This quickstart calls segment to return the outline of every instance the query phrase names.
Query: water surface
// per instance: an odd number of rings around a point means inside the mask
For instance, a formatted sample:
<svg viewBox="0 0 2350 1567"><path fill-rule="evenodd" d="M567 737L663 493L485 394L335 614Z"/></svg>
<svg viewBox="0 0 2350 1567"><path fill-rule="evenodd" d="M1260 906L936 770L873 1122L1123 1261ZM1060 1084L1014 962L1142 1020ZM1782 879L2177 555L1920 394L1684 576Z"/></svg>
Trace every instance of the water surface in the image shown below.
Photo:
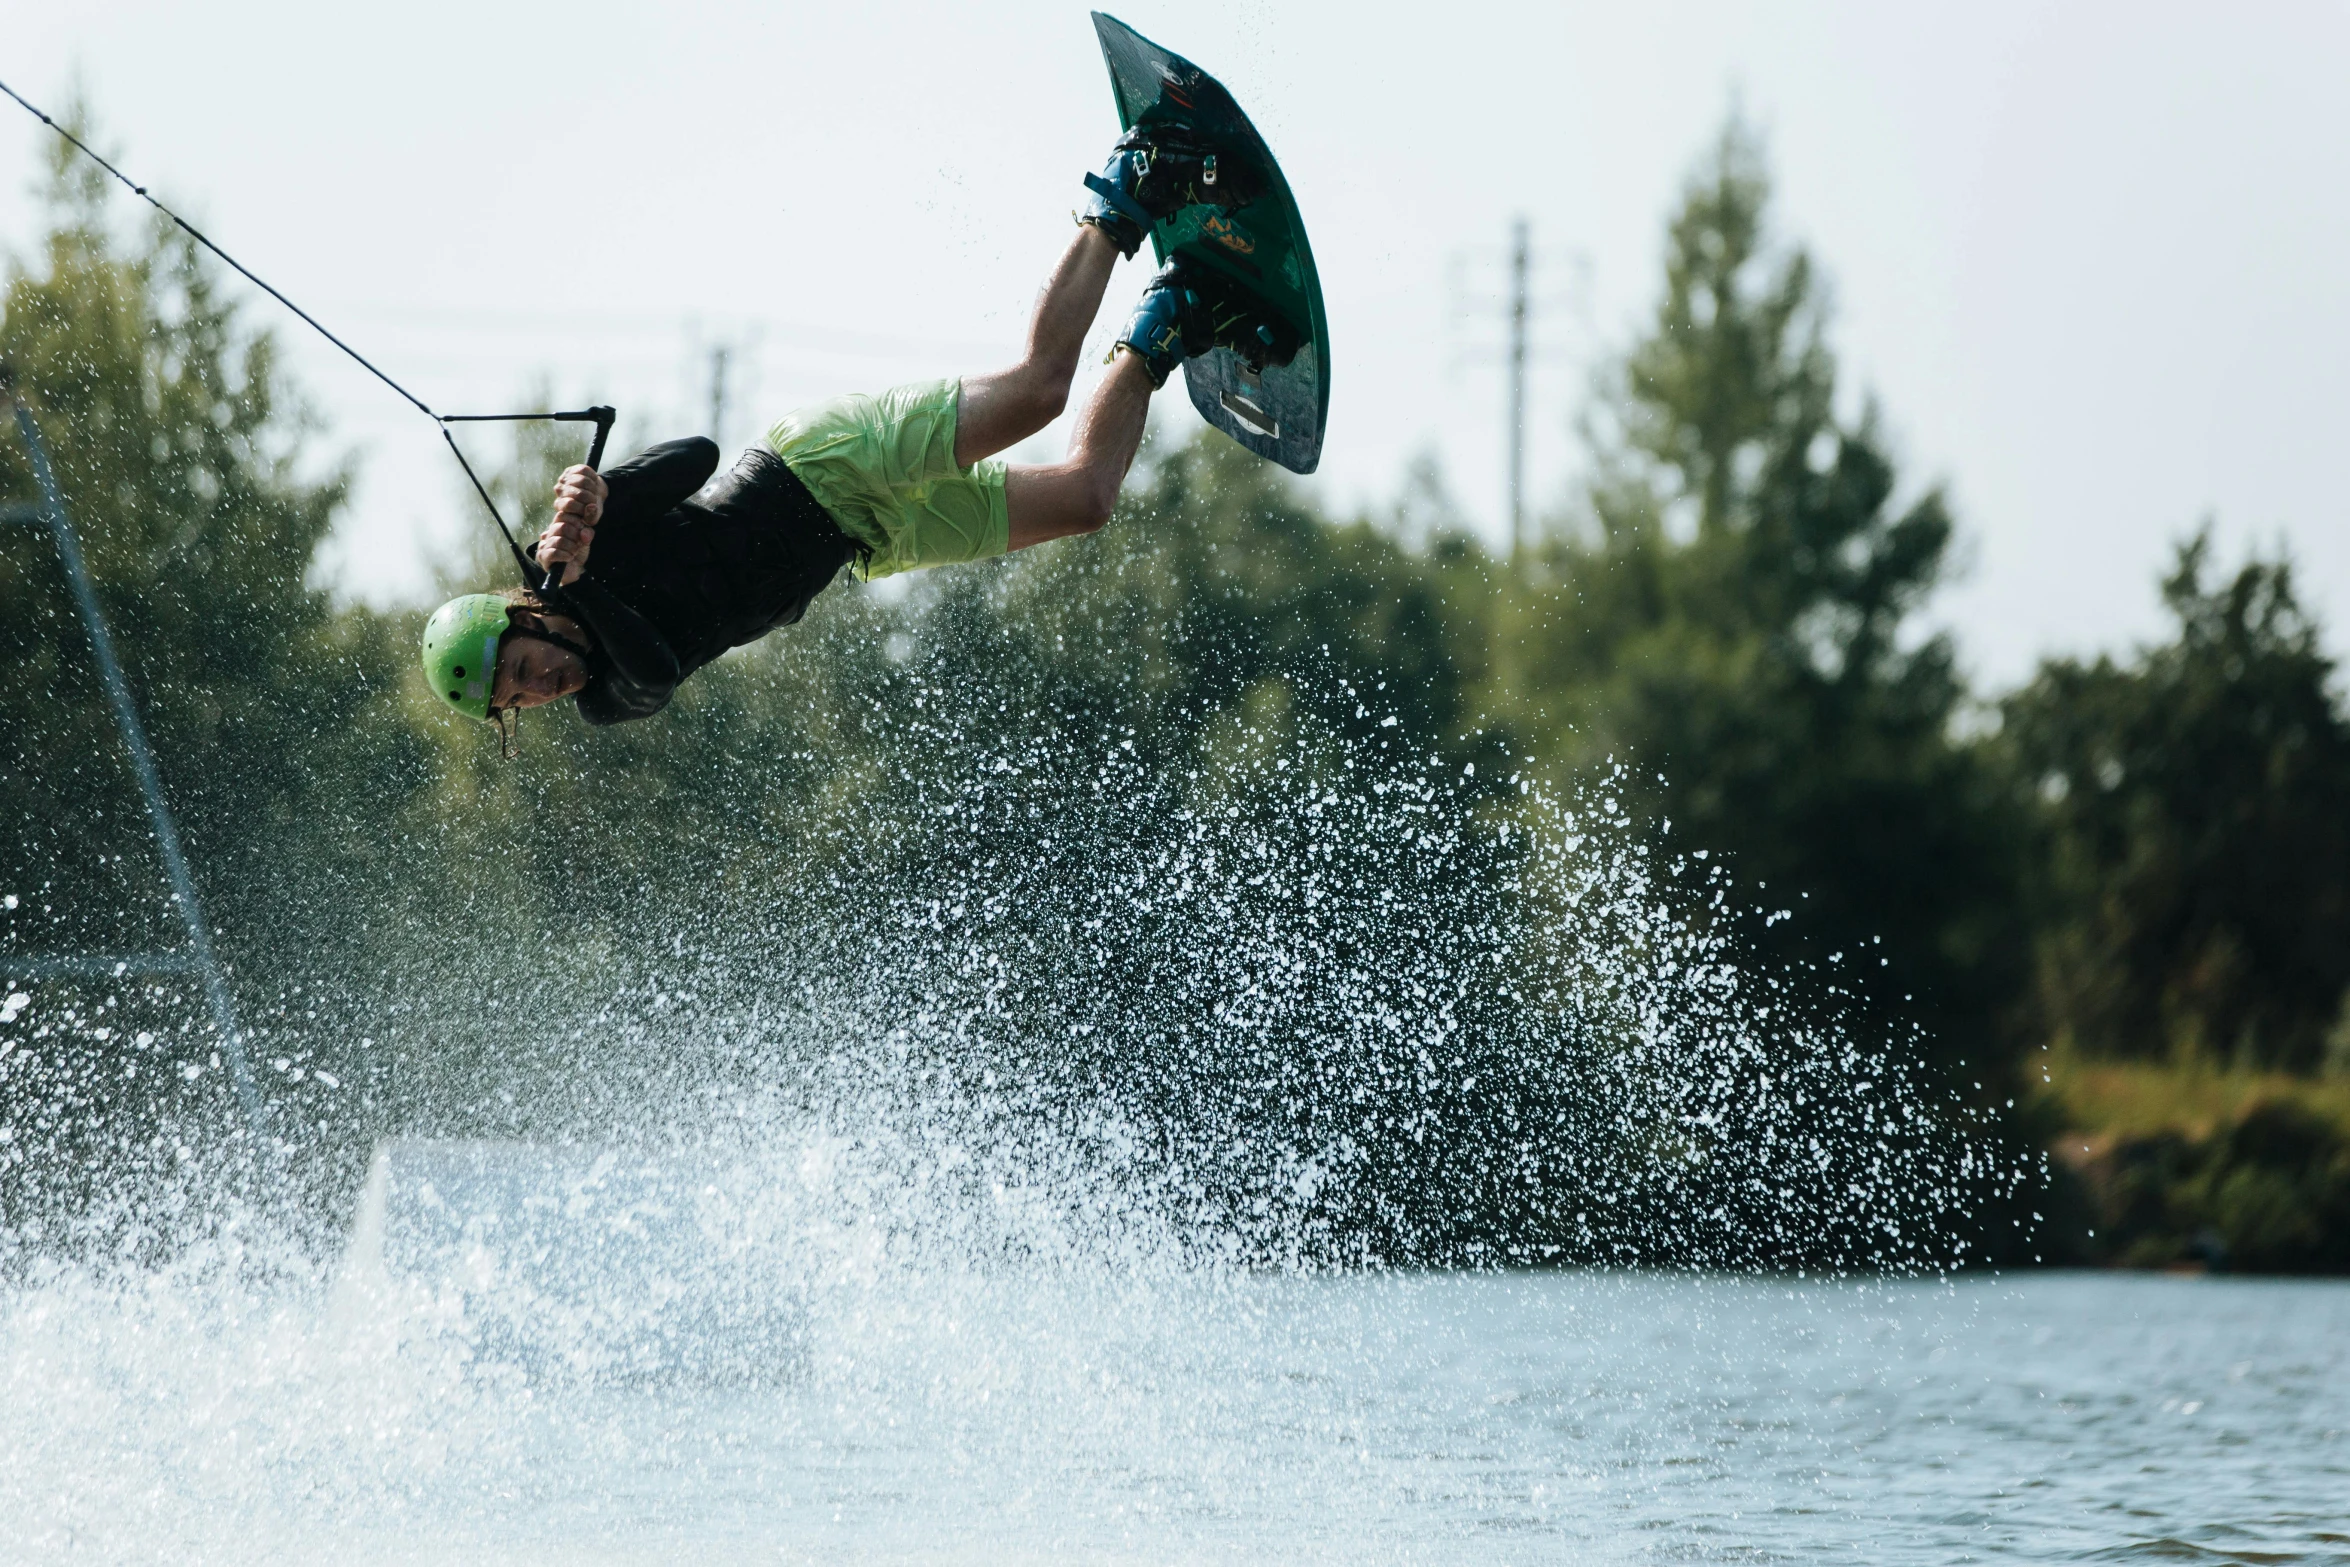
<svg viewBox="0 0 2350 1567"><path fill-rule="evenodd" d="M2350 1562L2350 1286L2083 1274L1900 1284L1582 1274L1319 1277L902 1271L879 1266L812 1285L753 1345L653 1362L520 1355L467 1329L463 1293L442 1288L354 1306L330 1289L238 1289L174 1275L139 1287L55 1278L0 1298L0 1514L8 1560L454 1562L1546 1562L2091 1560Z"/></svg>

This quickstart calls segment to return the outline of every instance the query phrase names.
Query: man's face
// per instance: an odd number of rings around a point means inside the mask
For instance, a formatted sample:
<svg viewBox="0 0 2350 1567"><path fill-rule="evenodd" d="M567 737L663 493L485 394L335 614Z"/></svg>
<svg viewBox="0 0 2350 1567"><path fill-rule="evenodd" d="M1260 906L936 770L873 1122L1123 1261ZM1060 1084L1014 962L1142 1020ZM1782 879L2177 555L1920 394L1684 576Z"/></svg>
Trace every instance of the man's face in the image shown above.
<svg viewBox="0 0 2350 1567"><path fill-rule="evenodd" d="M533 708L578 692L587 682L587 670L582 660L571 651L531 636L511 633L501 639L491 705L499 710Z"/></svg>

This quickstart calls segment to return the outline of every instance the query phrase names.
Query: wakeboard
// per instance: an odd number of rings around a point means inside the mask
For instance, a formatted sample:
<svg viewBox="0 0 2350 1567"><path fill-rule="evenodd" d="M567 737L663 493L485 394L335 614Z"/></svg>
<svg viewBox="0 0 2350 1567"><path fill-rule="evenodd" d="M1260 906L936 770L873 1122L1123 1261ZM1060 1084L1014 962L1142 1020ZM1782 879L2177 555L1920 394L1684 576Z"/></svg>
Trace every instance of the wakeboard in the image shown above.
<svg viewBox="0 0 2350 1567"><path fill-rule="evenodd" d="M1315 264L1294 196L1266 144L1226 88L1194 64L1151 42L1105 13L1094 12L1094 21L1111 80L1123 131L1160 126L1212 141L1224 149L1232 205L1193 204L1153 227L1151 241L1161 265L1179 258L1210 273L1262 310L1270 322L1261 345L1217 348L1184 362L1186 386L1200 416L1244 447L1298 474L1312 473L1318 465L1328 413L1330 378L1326 318Z"/></svg>

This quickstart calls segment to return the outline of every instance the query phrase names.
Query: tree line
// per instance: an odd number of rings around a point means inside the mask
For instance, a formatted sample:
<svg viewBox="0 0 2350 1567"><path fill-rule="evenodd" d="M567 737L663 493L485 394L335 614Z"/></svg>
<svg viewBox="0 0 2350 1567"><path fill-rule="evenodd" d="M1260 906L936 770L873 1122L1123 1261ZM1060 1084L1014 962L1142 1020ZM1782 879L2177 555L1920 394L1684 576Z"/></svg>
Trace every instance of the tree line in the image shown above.
<svg viewBox="0 0 2350 1567"><path fill-rule="evenodd" d="M1508 822L1513 788L1590 789L1665 854L1697 854L1726 895L1700 913L1762 971L1810 975L1846 1031L1891 1042L1919 1077L1993 1116L2016 1148L2052 1133L2032 1094L2047 1058L2215 1065L2316 1078L2350 1069L2350 728L2318 626L2282 557L2218 563L2207 532L2186 539L2160 588L2174 627L2163 643L2089 660L2050 659L2016 691L1970 691L1947 638L1920 630L1958 527L1941 492L1907 483L1873 413L1847 414L1815 263L1771 229L1768 172L1752 137L1733 124L1692 176L1672 217L1658 305L1594 405L1588 488L1522 558L1495 557L1464 528L1327 517L1273 472L1209 436L1154 455L1104 535L884 594L836 588L800 627L712 666L660 720L600 733L530 714L516 762L442 713L413 679L417 615L338 606L313 567L350 491L273 353L182 236L116 237L91 172L58 159L41 249L10 263L0 346L51 445L265 1058L357 1086L302 1113L448 1130L529 1126L552 1105L622 1104L668 1066L595 1060L579 1021L630 987L682 997L764 933L762 984L812 995L882 940L948 969L970 957L920 922L996 920L1008 973L939 979L1018 1039L1066 1026L1105 984L1187 999L1149 1014L1159 1079L1221 1101L1293 1070L1294 1031L1238 1065L1188 1076L1190 1014L1222 1007L1131 932L1082 962L1082 919L998 908L1006 884L1032 895L1189 861L1175 838L1115 844L1136 811L1252 814L1231 840L1342 872L1343 853L1304 830L1307 774L1441 779L1460 821ZM0 552L0 667L18 698L0 724L0 954L171 944L138 804L46 542L26 529ZM0 1067L0 1116L56 1140L159 1119L201 1091L205 1060L172 1056L169 994L34 998L32 1014L81 1021ZM2284 1206L2320 1214L2264 1256L2275 1266L2350 1266L2350 1139L2300 1121ZM1352 1234L1448 1234L1444 1255L1566 1225L1560 1212L1501 1194L1508 1172L1470 1159L1460 1214L1398 1217L1373 1190ZM1469 1065L1437 1135L1464 1147L1500 1124L1559 1114L1555 1086L1502 1099ZM526 431L499 485L510 506L534 505L567 448ZM1357 928L1350 972L1421 985ZM24 452L0 443L0 497L33 493ZM1443 868L1407 857L1429 913L1445 904ZM494 581L486 553L450 579ZM1104 882L1094 920L1119 921Z"/></svg>

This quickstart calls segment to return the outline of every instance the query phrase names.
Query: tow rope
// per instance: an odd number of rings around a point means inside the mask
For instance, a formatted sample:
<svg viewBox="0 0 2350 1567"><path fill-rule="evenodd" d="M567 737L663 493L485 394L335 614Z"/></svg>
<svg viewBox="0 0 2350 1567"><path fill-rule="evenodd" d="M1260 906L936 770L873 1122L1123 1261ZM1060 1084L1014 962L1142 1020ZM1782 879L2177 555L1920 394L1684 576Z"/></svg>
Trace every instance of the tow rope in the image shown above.
<svg viewBox="0 0 2350 1567"><path fill-rule="evenodd" d="M426 403L150 193L53 118L0 81L0 90L256 287L261 289L433 422L491 516L516 563L525 587L544 592L558 592L558 573L540 571L523 552L495 502L454 439L448 426L460 422L590 422L596 427L586 465L598 469L615 415L613 407L600 405L580 410L509 414L441 414Z"/></svg>

